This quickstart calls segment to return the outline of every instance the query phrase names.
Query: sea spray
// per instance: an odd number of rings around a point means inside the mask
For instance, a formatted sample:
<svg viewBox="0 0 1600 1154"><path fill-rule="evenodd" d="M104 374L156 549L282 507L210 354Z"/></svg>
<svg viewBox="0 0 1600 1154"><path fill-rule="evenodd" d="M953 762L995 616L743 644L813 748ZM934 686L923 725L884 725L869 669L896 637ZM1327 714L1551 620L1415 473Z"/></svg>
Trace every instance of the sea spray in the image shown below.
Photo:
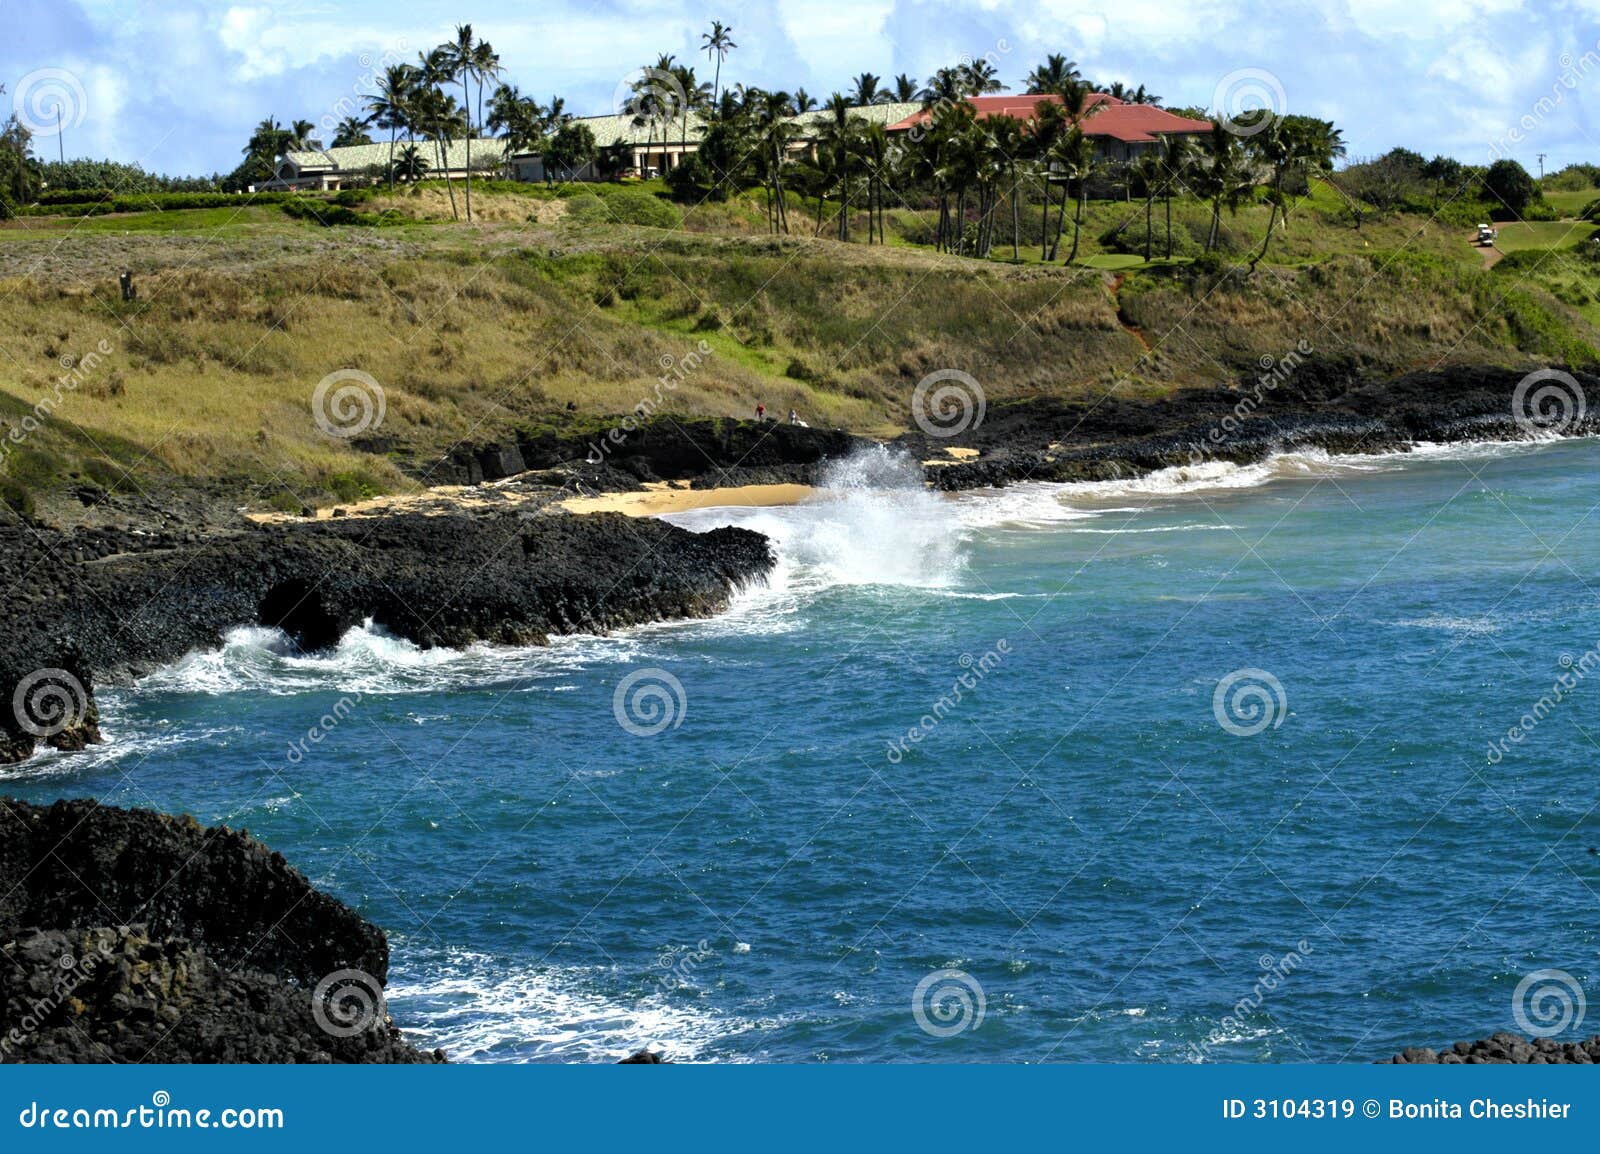
<svg viewBox="0 0 1600 1154"><path fill-rule="evenodd" d="M904 452L878 445L827 465L821 479L821 492L799 511L794 534L785 544L795 562L811 569L824 584L936 587L952 584L962 564L963 527L952 515L948 501L925 486L920 463Z"/></svg>

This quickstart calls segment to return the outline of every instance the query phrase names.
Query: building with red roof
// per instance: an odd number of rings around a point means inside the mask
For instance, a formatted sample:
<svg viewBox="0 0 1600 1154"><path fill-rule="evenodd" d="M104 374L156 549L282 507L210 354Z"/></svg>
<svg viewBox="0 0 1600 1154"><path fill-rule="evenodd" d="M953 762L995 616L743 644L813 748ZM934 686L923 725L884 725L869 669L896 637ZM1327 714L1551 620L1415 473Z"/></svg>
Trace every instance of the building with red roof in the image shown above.
<svg viewBox="0 0 1600 1154"><path fill-rule="evenodd" d="M1210 133L1213 127L1210 121L1181 116L1154 105L1131 103L1104 93L1093 93L1086 98L1084 117L1080 123L1082 130L1094 143L1101 159L1117 162L1131 161L1169 136L1199 136ZM1062 104L1061 96L1053 95L998 95L973 97L968 100L979 120L1002 115L1020 121L1033 121L1041 103ZM924 109L886 127L890 133L909 132L932 122L932 109Z"/></svg>

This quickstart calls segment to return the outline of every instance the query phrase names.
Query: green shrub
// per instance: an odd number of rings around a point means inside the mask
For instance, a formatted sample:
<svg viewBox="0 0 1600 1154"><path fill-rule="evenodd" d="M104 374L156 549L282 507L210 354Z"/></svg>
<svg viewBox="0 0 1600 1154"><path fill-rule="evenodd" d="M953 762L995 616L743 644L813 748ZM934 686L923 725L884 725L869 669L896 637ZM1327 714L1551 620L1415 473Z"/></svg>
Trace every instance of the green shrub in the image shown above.
<svg viewBox="0 0 1600 1154"><path fill-rule="evenodd" d="M327 482L329 491L342 502L354 502L375 496L382 492L382 488L372 476L364 471L351 471L332 475Z"/></svg>
<svg viewBox="0 0 1600 1154"><path fill-rule="evenodd" d="M641 190L609 185L608 191L600 197L592 194L571 196L567 201L569 218L583 224L614 223L663 228L677 228L681 223L681 216L673 206L650 194Z"/></svg>
<svg viewBox="0 0 1600 1154"><path fill-rule="evenodd" d="M1145 251L1146 230L1142 214L1122 229L1113 228L1104 233L1099 239L1102 246L1111 251L1142 256ZM1175 220L1172 226L1172 252L1175 257L1192 257L1200 255L1202 247L1183 222ZM1150 249L1152 258L1164 258L1167 251L1167 236L1164 218L1158 213L1151 230Z"/></svg>
<svg viewBox="0 0 1600 1154"><path fill-rule="evenodd" d="M0 475L0 503L22 516L31 518L36 510L32 493L24 485Z"/></svg>
<svg viewBox="0 0 1600 1154"><path fill-rule="evenodd" d="M106 490L114 492L133 488L132 483L125 472L114 463L104 458L93 457L85 460L81 466L83 474Z"/></svg>

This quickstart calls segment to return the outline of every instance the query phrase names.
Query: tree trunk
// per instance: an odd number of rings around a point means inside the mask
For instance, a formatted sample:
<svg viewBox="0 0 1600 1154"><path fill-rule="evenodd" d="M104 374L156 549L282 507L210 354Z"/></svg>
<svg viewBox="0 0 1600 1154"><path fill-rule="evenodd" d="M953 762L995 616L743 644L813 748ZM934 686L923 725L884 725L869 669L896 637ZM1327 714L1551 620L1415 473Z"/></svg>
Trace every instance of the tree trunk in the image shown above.
<svg viewBox="0 0 1600 1154"><path fill-rule="evenodd" d="M1020 261L1019 234L1018 189L1014 178L1010 195L1012 222L1012 236L1013 258L1014 263Z"/></svg>
<svg viewBox="0 0 1600 1154"><path fill-rule="evenodd" d="M396 139L398 128L398 124L391 124L391 141L389 153L388 188L393 193L395 182L394 159Z"/></svg>
<svg viewBox="0 0 1600 1154"><path fill-rule="evenodd" d="M1166 259L1170 261L1173 257L1172 208L1172 199L1170 183L1165 193L1166 235Z"/></svg>
<svg viewBox="0 0 1600 1154"><path fill-rule="evenodd" d="M466 163L466 188L465 197L467 218L470 224L472 220L471 185L472 168L471 163L471 151L472 137L474 131L470 116L471 98L465 71L462 76L464 112L467 118Z"/></svg>
<svg viewBox="0 0 1600 1154"><path fill-rule="evenodd" d="M1041 226L1041 261L1046 261L1048 257L1049 219L1051 204L1051 197L1049 180L1046 175L1043 190L1044 194L1043 211Z"/></svg>
<svg viewBox="0 0 1600 1154"><path fill-rule="evenodd" d="M1070 264L1074 263L1078 255L1081 231L1081 219L1085 200L1083 183L1080 183L1075 204L1073 244L1066 263Z"/></svg>
<svg viewBox="0 0 1600 1154"><path fill-rule="evenodd" d="M1147 264L1151 261L1152 249L1152 214L1154 194L1146 196L1146 233L1144 249L1144 259Z"/></svg>

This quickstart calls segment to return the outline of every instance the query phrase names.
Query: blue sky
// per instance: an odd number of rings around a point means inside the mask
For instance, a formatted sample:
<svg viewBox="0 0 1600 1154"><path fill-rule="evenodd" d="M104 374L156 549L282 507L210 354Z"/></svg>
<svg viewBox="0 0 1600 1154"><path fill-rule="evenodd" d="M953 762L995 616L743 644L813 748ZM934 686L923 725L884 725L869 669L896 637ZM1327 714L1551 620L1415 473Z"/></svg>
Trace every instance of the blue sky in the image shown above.
<svg viewBox="0 0 1600 1154"><path fill-rule="evenodd" d="M552 0L259 0L251 4L194 0L0 0L1 115L30 94L36 109L66 102L66 154L105 156L173 174L233 168L251 126L267 114L320 122L343 110L384 57L409 60L465 19L500 52L509 80L542 98L561 93L570 112L609 112L613 93L629 71L669 51L711 73L698 38L712 16L732 25L738 46L724 67L725 79L826 95L860 71L921 76L964 55L991 58L1012 89L1046 52L1064 52L1094 78L1145 84L1171 104L1216 107L1219 82L1231 75L1281 109L1332 118L1343 127L1354 157L1372 156L1398 144L1478 162L1507 153L1535 171L1541 151L1548 169L1600 155L1600 0L1275 0L748 0L600 0L586 4ZM46 132L37 143L40 154L55 155L57 141Z"/></svg>

